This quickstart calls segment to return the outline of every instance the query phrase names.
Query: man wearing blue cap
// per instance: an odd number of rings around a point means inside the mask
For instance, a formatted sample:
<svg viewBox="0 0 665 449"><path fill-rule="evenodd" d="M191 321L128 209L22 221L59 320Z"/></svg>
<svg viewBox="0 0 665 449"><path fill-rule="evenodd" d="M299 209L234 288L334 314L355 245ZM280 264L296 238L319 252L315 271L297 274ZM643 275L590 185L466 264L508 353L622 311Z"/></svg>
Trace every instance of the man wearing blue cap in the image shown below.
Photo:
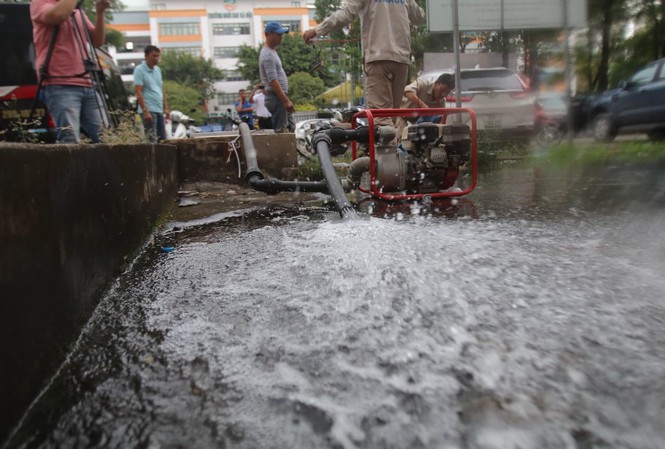
<svg viewBox="0 0 665 449"><path fill-rule="evenodd" d="M292 115L295 111L294 106L288 96L288 80L279 56L275 49L282 41L283 34L288 32L288 29L276 22L268 22L265 26L265 32L266 40L264 45L261 50L259 58L259 69L261 81L265 86L265 104L272 116L273 127L276 132L293 132L295 128L295 123Z"/></svg>

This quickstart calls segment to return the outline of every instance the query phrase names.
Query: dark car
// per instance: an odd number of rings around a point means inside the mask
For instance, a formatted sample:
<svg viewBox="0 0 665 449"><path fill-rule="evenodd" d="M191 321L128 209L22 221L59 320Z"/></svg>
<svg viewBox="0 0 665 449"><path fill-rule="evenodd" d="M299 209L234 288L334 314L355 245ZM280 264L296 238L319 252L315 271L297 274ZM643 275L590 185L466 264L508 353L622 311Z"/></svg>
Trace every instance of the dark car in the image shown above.
<svg viewBox="0 0 665 449"><path fill-rule="evenodd" d="M42 99L37 99L33 121L29 118L34 99L38 89L37 79L34 66L35 54L30 16L30 3L0 3L0 58L3 62L0 66L0 141L22 141L51 143L55 141L55 130ZM102 74L103 83L99 86L112 110L126 110L130 108L127 92L122 82L119 69L109 54L101 49L97 49L97 56Z"/></svg>
<svg viewBox="0 0 665 449"><path fill-rule="evenodd" d="M589 105L589 119L593 136L599 141L611 141L620 133L639 133L646 132L652 138L662 138L665 134L665 58L652 62L643 67L627 80L620 82L618 88L603 93L594 98Z"/></svg>

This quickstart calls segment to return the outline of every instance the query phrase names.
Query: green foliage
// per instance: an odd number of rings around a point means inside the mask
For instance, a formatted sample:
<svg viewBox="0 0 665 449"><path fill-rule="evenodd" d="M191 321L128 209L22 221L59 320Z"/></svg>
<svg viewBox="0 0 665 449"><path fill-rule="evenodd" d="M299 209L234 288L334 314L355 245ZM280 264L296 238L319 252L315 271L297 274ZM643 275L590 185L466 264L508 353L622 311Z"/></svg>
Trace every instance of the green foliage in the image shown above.
<svg viewBox="0 0 665 449"><path fill-rule="evenodd" d="M171 111L177 110L189 116L194 119L196 124L202 124L205 120L205 114L202 108L202 98L199 90L189 86L170 80L164 80L164 88L167 98L168 106Z"/></svg>
<svg viewBox="0 0 665 449"><path fill-rule="evenodd" d="M288 76L289 86L289 97L294 104L305 103L312 103L316 97L326 90L325 86L322 80L304 72L298 72Z"/></svg>
<svg viewBox="0 0 665 449"><path fill-rule="evenodd" d="M106 33L105 34L105 40L106 44L114 45L116 48L123 48L126 43L125 35L121 32L113 29L105 29Z"/></svg>
<svg viewBox="0 0 665 449"><path fill-rule="evenodd" d="M215 66L213 60L194 56L190 54L169 51L165 51L159 63L165 80L170 80L197 90L202 100L213 98L215 94L214 83L223 79L223 72Z"/></svg>
<svg viewBox="0 0 665 449"><path fill-rule="evenodd" d="M311 72L312 64L317 60L318 54L318 48L310 45L306 45L300 34L290 34L284 35L282 42L277 48L283 67L287 77L299 72L309 73L314 77L323 80L324 85L331 85L330 82L334 84L334 80L326 66L319 70ZM241 46L238 54L237 70L242 74L243 78L250 80L252 85L260 81L258 60L263 43L255 47L244 45ZM289 90L293 87L290 83Z"/></svg>
<svg viewBox="0 0 665 449"><path fill-rule="evenodd" d="M262 43L257 48L242 44L238 53L238 58L237 69L244 79L250 80L251 84L254 85L260 81L259 70L259 65L258 63L260 51L263 45Z"/></svg>

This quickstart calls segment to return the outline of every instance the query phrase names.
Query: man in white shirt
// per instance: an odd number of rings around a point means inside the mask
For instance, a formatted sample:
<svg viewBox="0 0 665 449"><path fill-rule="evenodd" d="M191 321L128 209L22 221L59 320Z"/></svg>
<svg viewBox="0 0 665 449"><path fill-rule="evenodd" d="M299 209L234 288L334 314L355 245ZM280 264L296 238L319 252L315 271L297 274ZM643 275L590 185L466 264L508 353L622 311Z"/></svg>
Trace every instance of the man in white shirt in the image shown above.
<svg viewBox="0 0 665 449"><path fill-rule="evenodd" d="M265 100L264 87L261 83L257 85L255 85L250 101L256 105L256 113L258 120L259 129L273 129L271 113L268 110L265 105Z"/></svg>

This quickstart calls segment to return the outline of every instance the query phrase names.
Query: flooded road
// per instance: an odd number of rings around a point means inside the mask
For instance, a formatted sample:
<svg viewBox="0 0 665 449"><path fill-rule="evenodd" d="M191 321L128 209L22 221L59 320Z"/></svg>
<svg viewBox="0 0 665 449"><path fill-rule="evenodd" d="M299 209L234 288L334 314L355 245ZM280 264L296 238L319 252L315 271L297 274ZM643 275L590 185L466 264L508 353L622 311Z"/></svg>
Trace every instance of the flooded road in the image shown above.
<svg viewBox="0 0 665 449"><path fill-rule="evenodd" d="M665 447L665 237L665 164L605 164L583 168L509 164L482 176L475 191L463 200L391 209L367 200L360 203L362 220L340 223L337 213L325 206L281 207L219 215L208 223L168 223L106 295L63 367L29 412L7 447L212 448L409 448L557 449L626 448L653 449Z"/></svg>

